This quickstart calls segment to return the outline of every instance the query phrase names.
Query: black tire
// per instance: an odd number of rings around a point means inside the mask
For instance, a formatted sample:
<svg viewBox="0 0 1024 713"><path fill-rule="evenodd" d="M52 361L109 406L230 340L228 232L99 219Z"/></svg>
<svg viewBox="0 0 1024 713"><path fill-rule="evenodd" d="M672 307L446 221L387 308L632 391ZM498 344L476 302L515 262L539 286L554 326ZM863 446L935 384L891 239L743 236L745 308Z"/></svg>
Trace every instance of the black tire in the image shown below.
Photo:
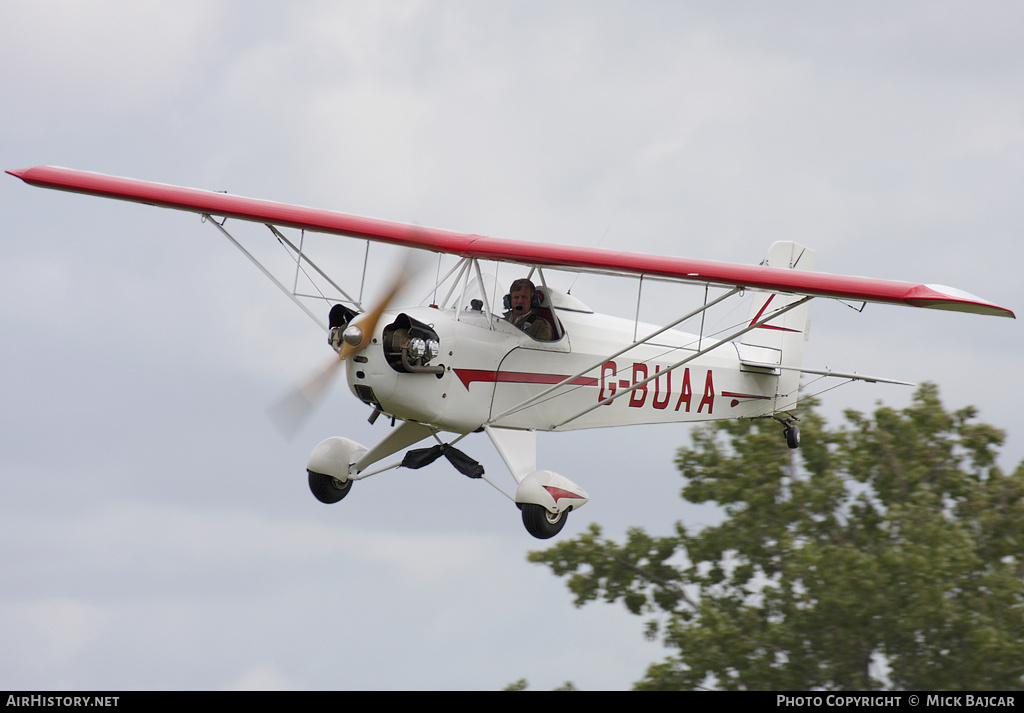
<svg viewBox="0 0 1024 713"><path fill-rule="evenodd" d="M337 502L344 498L350 490L353 482L353 480L341 481L331 476L317 473L308 470L308 476L309 486L312 493L320 502L327 504L332 504Z"/></svg>
<svg viewBox="0 0 1024 713"><path fill-rule="evenodd" d="M789 448L794 449L798 448L800 444L800 435L799 426L792 424L785 427L784 434Z"/></svg>
<svg viewBox="0 0 1024 713"><path fill-rule="evenodd" d="M548 539L558 534L564 526L568 516L568 510L555 514L550 513L546 508L535 504L521 504L522 518L524 526L533 537L540 539Z"/></svg>

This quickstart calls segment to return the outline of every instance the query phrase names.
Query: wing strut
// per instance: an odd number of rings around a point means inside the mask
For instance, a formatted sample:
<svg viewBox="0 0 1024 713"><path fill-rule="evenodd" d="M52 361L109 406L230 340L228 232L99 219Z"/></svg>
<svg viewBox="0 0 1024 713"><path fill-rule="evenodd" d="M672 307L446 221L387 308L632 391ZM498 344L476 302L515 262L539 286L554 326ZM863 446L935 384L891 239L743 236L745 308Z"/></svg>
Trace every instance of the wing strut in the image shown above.
<svg viewBox="0 0 1024 713"><path fill-rule="evenodd" d="M325 331L329 331L328 326L321 321L308 307L299 300L295 294L284 285L257 259L247 250L217 221L209 214L203 214L203 218L213 225L232 243L273 283Z"/></svg>
<svg viewBox="0 0 1024 713"><path fill-rule="evenodd" d="M272 224L266 224L276 238L284 244L294 252L296 256L296 264L295 285L291 294L297 293L298 277L302 262L306 263L314 270L346 299L360 311L364 311L360 301L353 298L334 281L307 256L303 251L301 245L297 247Z"/></svg>
<svg viewBox="0 0 1024 713"><path fill-rule="evenodd" d="M553 431L574 420L583 416L601 406L606 405L619 398L634 391L659 377L665 373L670 372L732 340L801 305L810 300L812 296L806 296L763 318L750 324L704 349L700 350L670 366L665 370L634 384L629 388L621 390L574 415L552 426Z"/></svg>

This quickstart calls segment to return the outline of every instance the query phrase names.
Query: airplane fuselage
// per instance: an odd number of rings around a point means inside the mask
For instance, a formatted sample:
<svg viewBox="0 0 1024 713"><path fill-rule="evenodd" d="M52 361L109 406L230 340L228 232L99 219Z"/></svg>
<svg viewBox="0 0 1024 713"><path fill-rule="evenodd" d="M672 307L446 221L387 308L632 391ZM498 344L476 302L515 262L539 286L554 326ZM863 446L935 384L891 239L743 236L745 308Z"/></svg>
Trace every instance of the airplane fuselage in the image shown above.
<svg viewBox="0 0 1024 713"><path fill-rule="evenodd" d="M564 334L553 342L536 341L499 316L471 310L459 311L417 307L386 313L372 343L348 364L348 383L354 395L388 415L458 433L473 432L489 421L495 427L551 431L656 423L698 421L766 415L792 407L797 395L778 393L779 375L744 367L734 344L725 344L674 369L669 368L696 352L710 340L671 330L614 358L607 358L633 343L650 326L591 312L558 310ZM445 367L441 373L401 373L385 357L382 331L401 313L431 327L437 335L441 352L431 363ZM506 413L569 377L575 378L527 407ZM610 397L610 403L591 408Z"/></svg>

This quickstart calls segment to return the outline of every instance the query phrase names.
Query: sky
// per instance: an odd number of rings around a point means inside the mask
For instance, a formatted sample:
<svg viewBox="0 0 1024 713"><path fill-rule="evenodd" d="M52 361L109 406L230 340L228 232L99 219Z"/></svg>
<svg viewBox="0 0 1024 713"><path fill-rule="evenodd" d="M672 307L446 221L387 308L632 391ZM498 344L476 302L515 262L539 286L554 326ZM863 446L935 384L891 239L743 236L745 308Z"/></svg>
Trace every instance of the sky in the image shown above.
<svg viewBox="0 0 1024 713"><path fill-rule="evenodd" d="M890 3L577 1L157 2L0 0L0 154L3 170L51 164L492 236L756 264L775 240L795 240L814 249L820 271L955 286L1021 313L1024 212L1024 6L1015 1ZM440 462L419 471L400 470L358 482L344 502L324 507L307 490L304 463L320 439L340 434L371 446L386 429L340 385L294 439L283 438L267 418L267 407L330 356L321 331L196 215L36 189L4 174L0 180L0 434L0 688L25 690L496 689L523 678L540 691L571 681L580 689L627 689L668 652L642 636L642 621L614 603L575 608L563 582L525 557L545 544L528 536L508 499ZM1010 470L1024 459L1017 404L1024 390L1020 320L814 300L804 365L938 384L946 408L978 407L980 418L1009 432L1000 464ZM561 539L599 522L613 538L635 525L665 535L677 520L698 528L717 514L682 502L673 456L689 440L690 426L679 425L540 435L538 465L564 474L588 490L591 502L570 517ZM822 413L837 424L845 408L905 407L913 389L853 383L823 394ZM574 282L573 295L601 311L633 316L636 283L587 275ZM672 286L645 306L655 320L699 305L702 290ZM484 436L461 443L499 481L508 473ZM343 274L362 262L363 244L331 238ZM373 253L371 277L386 274L387 254Z"/></svg>

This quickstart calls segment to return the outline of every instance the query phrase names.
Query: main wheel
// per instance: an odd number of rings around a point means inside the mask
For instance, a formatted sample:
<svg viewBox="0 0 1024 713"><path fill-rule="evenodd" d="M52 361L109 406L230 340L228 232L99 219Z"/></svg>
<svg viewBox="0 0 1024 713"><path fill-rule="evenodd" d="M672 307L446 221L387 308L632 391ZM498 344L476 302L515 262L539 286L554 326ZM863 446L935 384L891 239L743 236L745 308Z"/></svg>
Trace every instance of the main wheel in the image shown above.
<svg viewBox="0 0 1024 713"><path fill-rule="evenodd" d="M307 470L309 486L312 493L320 502L327 504L332 504L337 502L344 498L350 490L353 482L352 480L342 481L330 476Z"/></svg>
<svg viewBox="0 0 1024 713"><path fill-rule="evenodd" d="M550 513L547 509L539 505L526 503L521 505L522 519L525 527L532 536L539 539L548 539L558 534L564 526L568 516L568 510L555 514Z"/></svg>

